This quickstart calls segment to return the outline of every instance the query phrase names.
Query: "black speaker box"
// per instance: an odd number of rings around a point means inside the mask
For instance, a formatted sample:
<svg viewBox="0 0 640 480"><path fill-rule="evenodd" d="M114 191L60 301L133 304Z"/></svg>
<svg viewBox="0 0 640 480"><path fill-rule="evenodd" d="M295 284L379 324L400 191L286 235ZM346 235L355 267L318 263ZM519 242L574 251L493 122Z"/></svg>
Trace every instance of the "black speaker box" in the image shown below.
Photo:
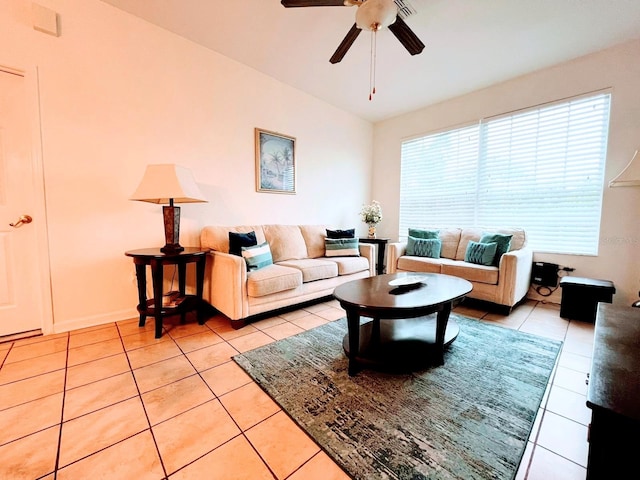
<svg viewBox="0 0 640 480"><path fill-rule="evenodd" d="M556 264L544 262L534 262L532 268L532 278L531 276L532 283L542 286L551 287L556 287L558 284L558 274L559 266Z"/></svg>

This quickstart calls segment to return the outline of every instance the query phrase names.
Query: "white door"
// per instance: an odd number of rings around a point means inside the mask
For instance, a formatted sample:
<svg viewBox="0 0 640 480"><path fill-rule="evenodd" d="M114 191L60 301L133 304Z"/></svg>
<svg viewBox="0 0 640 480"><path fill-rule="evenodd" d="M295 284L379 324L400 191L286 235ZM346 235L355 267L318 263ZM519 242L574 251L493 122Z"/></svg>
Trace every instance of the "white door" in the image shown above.
<svg viewBox="0 0 640 480"><path fill-rule="evenodd" d="M36 180L33 152L32 122L30 118L31 109L27 93L27 81L22 74L6 72L0 66L0 337L2 336L43 329L45 314L43 288L42 249L39 243L38 222L44 222L44 218L37 218L44 209L38 202L43 192L38 191L39 184Z"/></svg>

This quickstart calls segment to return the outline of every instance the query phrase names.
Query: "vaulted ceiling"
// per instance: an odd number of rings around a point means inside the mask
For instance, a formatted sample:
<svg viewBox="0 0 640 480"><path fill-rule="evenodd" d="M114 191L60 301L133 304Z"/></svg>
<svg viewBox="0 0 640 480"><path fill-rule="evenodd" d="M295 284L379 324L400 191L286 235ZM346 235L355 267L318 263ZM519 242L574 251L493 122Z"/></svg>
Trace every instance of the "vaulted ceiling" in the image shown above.
<svg viewBox="0 0 640 480"><path fill-rule="evenodd" d="M388 118L597 51L640 37L640 0L406 0L417 12L404 20L426 46L421 54L412 57L387 29L377 35L376 71L376 95L369 101L371 38L369 31L361 33L340 64L330 64L329 59L354 23L356 7L336 6L332 7L285 8L277 0L101 0L193 41L372 122Z"/></svg>

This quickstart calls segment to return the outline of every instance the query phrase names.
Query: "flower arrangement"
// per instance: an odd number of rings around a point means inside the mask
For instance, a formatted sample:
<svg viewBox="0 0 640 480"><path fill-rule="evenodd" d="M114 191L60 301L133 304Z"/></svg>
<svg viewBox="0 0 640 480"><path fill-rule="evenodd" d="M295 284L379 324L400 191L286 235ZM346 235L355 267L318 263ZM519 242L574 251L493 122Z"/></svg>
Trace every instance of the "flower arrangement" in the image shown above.
<svg viewBox="0 0 640 480"><path fill-rule="evenodd" d="M377 200L373 200L371 204L367 205L363 205L360 214L363 222L368 224L370 226L374 226L381 222L382 218L382 210L381 206Z"/></svg>

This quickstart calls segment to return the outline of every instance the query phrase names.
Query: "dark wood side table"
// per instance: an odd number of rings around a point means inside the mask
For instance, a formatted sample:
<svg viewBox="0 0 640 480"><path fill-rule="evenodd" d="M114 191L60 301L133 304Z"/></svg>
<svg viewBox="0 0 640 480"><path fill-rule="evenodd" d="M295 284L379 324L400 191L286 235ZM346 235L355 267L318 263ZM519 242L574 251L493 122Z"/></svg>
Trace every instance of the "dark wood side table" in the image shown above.
<svg viewBox="0 0 640 480"><path fill-rule="evenodd" d="M588 382L587 405L592 411L592 417L589 429L589 453L587 471L587 480L634 478L633 471L637 471L637 459L640 446L640 309L600 302L597 311L591 369Z"/></svg>
<svg viewBox="0 0 640 480"><path fill-rule="evenodd" d="M183 315L188 311L197 310L198 324L204 324L204 319L201 313L203 305L203 285L207 250L193 247L185 247L184 251L174 254L166 254L160 251L160 248L150 248L127 251L125 255L132 257L135 265L137 281L139 301L137 308L140 315L139 326L144 326L148 315L153 316L155 320L155 338L160 338L162 334L162 322L163 316L179 313ZM179 297L173 305L163 307L163 270L165 265L177 265L178 271ZM196 263L196 295L186 295L186 267L188 263ZM153 299L146 299L146 268L147 264L151 267L153 287Z"/></svg>
<svg viewBox="0 0 640 480"><path fill-rule="evenodd" d="M390 239L388 238L374 238L362 237L358 239L360 243L375 244L377 247L377 255L376 272L378 276L384 274L384 266L385 252L386 246Z"/></svg>

